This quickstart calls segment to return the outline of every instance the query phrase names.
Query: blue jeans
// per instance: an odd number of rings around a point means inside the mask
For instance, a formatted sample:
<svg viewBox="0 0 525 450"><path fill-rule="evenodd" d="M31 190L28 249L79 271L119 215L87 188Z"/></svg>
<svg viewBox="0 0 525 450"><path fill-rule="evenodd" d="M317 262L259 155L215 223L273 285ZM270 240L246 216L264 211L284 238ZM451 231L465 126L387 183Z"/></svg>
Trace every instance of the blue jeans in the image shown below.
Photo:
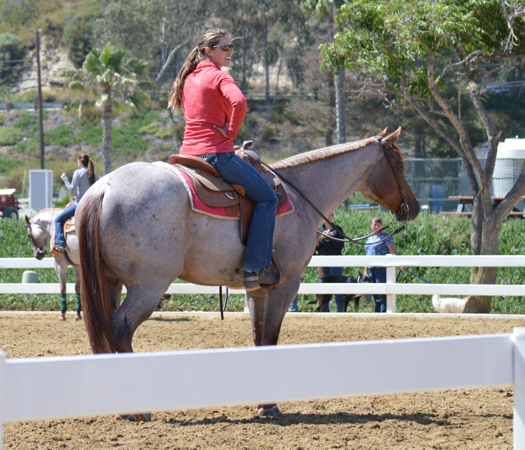
<svg viewBox="0 0 525 450"><path fill-rule="evenodd" d="M324 275L333 274L342 275L345 267L323 267L322 270ZM335 299L338 312L342 312L344 303L344 295L336 294ZM320 312L330 312L330 301L333 295L330 295L328 303L322 308Z"/></svg>
<svg viewBox="0 0 525 450"><path fill-rule="evenodd" d="M273 246L273 236L275 224L275 219L278 202L277 195L264 178L248 163L241 158L236 156L234 152L218 153L212 156L207 160L218 172L223 180L230 184L238 184L244 187L247 197L256 203L248 235L244 265L244 271L257 272L262 269L269 266L271 262Z"/></svg>
<svg viewBox="0 0 525 450"><path fill-rule="evenodd" d="M369 267L369 274L371 275L373 283L386 283L386 267ZM386 313L386 295L382 294L374 294L375 304L375 312Z"/></svg>
<svg viewBox="0 0 525 450"><path fill-rule="evenodd" d="M68 207L61 213L56 217L54 221L55 225L55 241L56 241L55 245L65 247L64 227L64 223L70 218L74 215L78 204L74 203Z"/></svg>

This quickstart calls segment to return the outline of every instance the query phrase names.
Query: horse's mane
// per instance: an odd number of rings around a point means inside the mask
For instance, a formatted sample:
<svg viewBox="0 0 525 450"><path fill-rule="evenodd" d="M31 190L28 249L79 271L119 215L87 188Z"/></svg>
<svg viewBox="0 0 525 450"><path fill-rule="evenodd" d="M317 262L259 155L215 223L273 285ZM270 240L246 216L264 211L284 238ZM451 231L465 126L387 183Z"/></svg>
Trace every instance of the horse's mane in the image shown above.
<svg viewBox="0 0 525 450"><path fill-rule="evenodd" d="M51 207L50 208L46 208L39 211L34 214L31 218L31 220L42 213L47 212L59 210L61 210L64 208Z"/></svg>
<svg viewBox="0 0 525 450"><path fill-rule="evenodd" d="M272 169L280 170L298 166L304 164L329 158L336 155L360 149L377 141L377 137L370 137L358 141L341 144L336 145L298 154L280 161L269 164ZM398 147L394 145L394 149L400 158L403 159L402 154Z"/></svg>

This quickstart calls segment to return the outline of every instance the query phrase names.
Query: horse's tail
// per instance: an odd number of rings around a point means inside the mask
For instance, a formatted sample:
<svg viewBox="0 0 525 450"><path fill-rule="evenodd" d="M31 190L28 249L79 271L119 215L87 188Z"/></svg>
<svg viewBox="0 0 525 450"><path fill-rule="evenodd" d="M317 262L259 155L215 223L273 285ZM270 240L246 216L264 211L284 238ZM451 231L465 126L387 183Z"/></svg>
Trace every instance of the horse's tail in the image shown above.
<svg viewBox="0 0 525 450"><path fill-rule="evenodd" d="M100 241L99 220L102 210L102 204L105 192L100 188L82 202L82 207L77 216L78 236L81 267L81 301L85 324L93 353L112 353L116 351L110 324L110 319L113 313L111 303L108 283L100 253Z"/></svg>

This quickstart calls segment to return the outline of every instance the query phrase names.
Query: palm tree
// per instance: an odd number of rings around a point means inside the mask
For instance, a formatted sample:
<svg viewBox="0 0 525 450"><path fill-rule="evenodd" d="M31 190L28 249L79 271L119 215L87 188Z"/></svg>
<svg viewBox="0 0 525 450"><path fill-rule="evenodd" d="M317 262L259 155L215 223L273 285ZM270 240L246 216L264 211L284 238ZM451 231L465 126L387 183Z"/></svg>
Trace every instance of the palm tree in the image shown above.
<svg viewBox="0 0 525 450"><path fill-rule="evenodd" d="M98 97L96 105L102 108L102 115L103 133L102 148L104 171L105 175L111 171L112 125L112 120L114 112L122 111L125 106L141 109L151 100L143 90L148 89L158 89L157 85L150 81L138 81L146 74L147 62L139 59L126 59L127 51L110 47L109 42L103 49L95 48L87 55L82 67L82 71L70 85L71 90L85 92ZM77 102L80 114L82 110L82 102Z"/></svg>

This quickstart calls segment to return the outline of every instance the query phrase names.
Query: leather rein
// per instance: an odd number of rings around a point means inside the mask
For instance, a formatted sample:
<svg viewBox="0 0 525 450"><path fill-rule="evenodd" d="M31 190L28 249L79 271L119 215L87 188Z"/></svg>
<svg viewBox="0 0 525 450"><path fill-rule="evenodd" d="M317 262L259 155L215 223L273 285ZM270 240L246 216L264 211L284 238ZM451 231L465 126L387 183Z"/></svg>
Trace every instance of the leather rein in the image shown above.
<svg viewBox="0 0 525 450"><path fill-rule="evenodd" d="M397 211L393 213L391 222L377 231L368 235L357 238L350 238L343 232L338 230L335 226L301 191L301 190L275 170L271 169L267 164L262 163L267 169L271 170L279 176L284 181L292 187L325 221L327 223L340 235L342 235L344 239L323 235L328 239L344 242L350 242L364 246L369 244L360 242L389 228L392 224L396 215L407 211L407 218L404 224L382 240L374 243L375 244L383 241L399 233L404 230L409 219L409 205L398 175L389 157L389 152L394 148L393 143L388 150L386 148L382 138L377 138L383 150L383 152L397 181L398 187L403 199ZM319 230L315 230L319 234L323 234Z"/></svg>

